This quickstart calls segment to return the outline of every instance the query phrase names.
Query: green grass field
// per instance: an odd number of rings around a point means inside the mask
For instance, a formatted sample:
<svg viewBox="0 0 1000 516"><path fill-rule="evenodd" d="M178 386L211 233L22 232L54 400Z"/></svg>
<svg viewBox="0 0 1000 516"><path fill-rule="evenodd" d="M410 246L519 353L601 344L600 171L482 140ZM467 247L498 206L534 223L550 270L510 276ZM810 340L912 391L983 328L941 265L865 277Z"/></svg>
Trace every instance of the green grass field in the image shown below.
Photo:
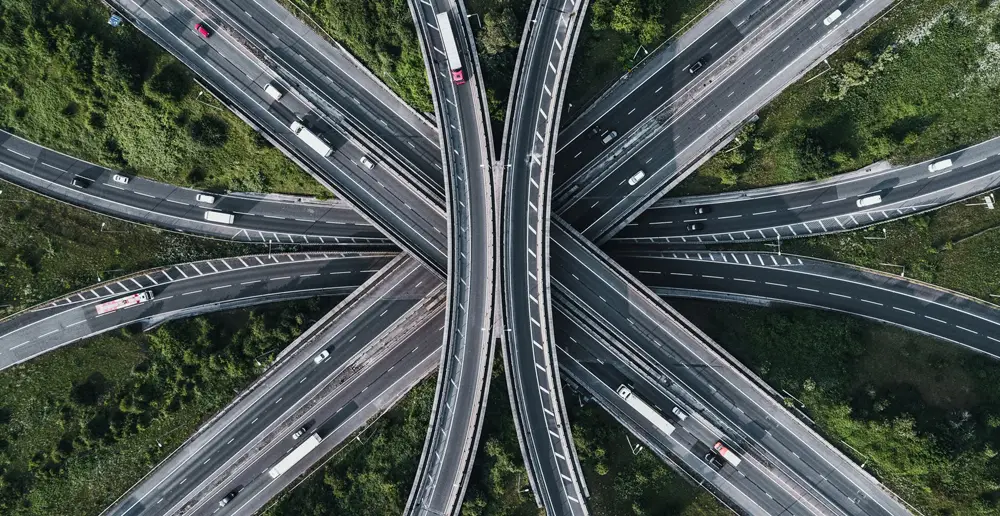
<svg viewBox="0 0 1000 516"><path fill-rule="evenodd" d="M326 190L283 156L196 84L192 73L131 26L109 27L107 6L95 0L71 0L52 2L9 0L0 5L0 127L28 139L91 162L166 182L213 190L322 194Z"/></svg>
<svg viewBox="0 0 1000 516"><path fill-rule="evenodd" d="M260 309L234 311L169 323L148 334L134 334L121 330L66 347L0 373L0 513L12 515L98 514L189 436L206 419L231 401L234 391L243 390L283 348L308 326L308 322L331 308L332 300L312 300L268 306Z"/></svg>
<svg viewBox="0 0 1000 516"><path fill-rule="evenodd" d="M673 191L672 195L740 189L820 178L864 167L875 161L886 159L901 164L929 158L1000 135L1000 115L995 104L1000 88L1000 23L1000 4L970 0L914 0L899 4L886 17L829 58L831 69L812 82L805 82L828 67L822 64L760 111L760 120L747 130L737 145L718 155Z"/></svg>

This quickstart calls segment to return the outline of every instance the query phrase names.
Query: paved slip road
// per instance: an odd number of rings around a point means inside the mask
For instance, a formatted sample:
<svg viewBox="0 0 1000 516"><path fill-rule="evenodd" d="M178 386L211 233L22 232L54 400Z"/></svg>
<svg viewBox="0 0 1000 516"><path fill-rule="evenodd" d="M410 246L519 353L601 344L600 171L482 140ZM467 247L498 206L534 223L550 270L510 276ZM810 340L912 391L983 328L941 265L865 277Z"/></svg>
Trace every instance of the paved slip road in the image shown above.
<svg viewBox="0 0 1000 516"><path fill-rule="evenodd" d="M116 183L112 178L115 174L128 175L74 158L20 138L0 130L0 178L46 196L100 213L128 220L184 232L233 241L262 243L344 245L391 247L391 243L344 201L320 201L282 196L261 196L204 192L130 176L127 184ZM228 225L206 221L203 214L208 210L234 214L234 224ZM74 178L86 180L90 185L86 188L78 188L71 185ZM200 202L196 199L200 193L215 197L212 203Z"/></svg>
<svg viewBox="0 0 1000 516"><path fill-rule="evenodd" d="M519 444L536 503L552 514L588 515L585 498L589 495L578 461L565 409L552 324L548 251L552 171L564 93L571 61L588 1L565 0L561 2L533 1L526 15L530 22L523 32L506 117L502 155L506 174L503 195L502 258L503 276L502 295L506 333L504 341L505 370Z"/></svg>
<svg viewBox="0 0 1000 516"><path fill-rule="evenodd" d="M622 135L615 150L605 153L574 179L575 193L557 192L561 196L574 195L573 201L560 207L558 214L591 240L602 243L625 225L647 205L693 170L696 163L710 155L713 148L771 98L803 73L823 55L836 49L847 34L855 31L889 4L891 0L867 0L844 5L834 0L796 0L795 9L783 14L787 30L762 37L761 42L746 51L741 66L726 71L726 77L715 77L709 68L699 74L702 82L694 87L700 97L678 108L678 113L663 114L662 120L655 118L629 135ZM828 27L821 21L839 6L844 12L840 19ZM627 182L641 170L646 176L633 186Z"/></svg>
<svg viewBox="0 0 1000 516"><path fill-rule="evenodd" d="M111 280L93 288L79 291L47 305L13 315L0 322L0 370L62 346L113 329L137 323L149 327L172 318L187 317L222 307L233 308L320 295L346 295L364 282L392 258L392 254L334 253L301 253L247 256L187 263ZM95 305L141 291L152 291L154 300L101 315L97 315Z"/></svg>
<svg viewBox="0 0 1000 516"><path fill-rule="evenodd" d="M204 12L193 10L190 4L177 0L150 0L139 3L134 0L115 0L121 12L147 34L213 87L234 111L263 132L322 183L332 189L335 184L339 198L346 200L397 244L422 258L443 276L445 270L437 266L445 259L446 235L438 229L446 226L443 208L428 202L424 193L411 186L409 180L378 164L370 168L359 164L365 153L355 139L349 139L335 119L331 120L286 85L281 85L289 92L277 102L263 91L264 86L276 80L271 71L257 58L249 53L232 35L209 19ZM326 139L333 151L329 157L321 156L290 131L289 124L298 119ZM208 40L197 33L192 27L202 21L215 33Z"/></svg>
<svg viewBox="0 0 1000 516"><path fill-rule="evenodd" d="M783 239L854 229L937 208L997 188L1000 184L1000 137L917 164L891 168L883 164L876 164L859 171L822 180L732 193L662 199L614 237L615 244L687 244ZM881 203L865 208L857 207L857 199L876 194L882 197ZM953 167L930 173L928 165L944 159L953 160ZM704 229L687 232L686 225L693 222L703 223ZM711 211L703 215L696 215L693 208L706 205Z"/></svg>
<svg viewBox="0 0 1000 516"><path fill-rule="evenodd" d="M496 284L498 271L495 240L496 215L494 193L492 144L485 90L480 78L476 49L462 3L448 0L413 0L410 7L421 43L441 133L441 160L445 164L448 216L448 274L446 326L434 402L423 449L404 514L454 514L460 511L479 442L492 370ZM444 35L450 28L467 82L458 86L451 78L451 66L446 57ZM438 13L448 13L446 24L438 20Z"/></svg>
<svg viewBox="0 0 1000 516"><path fill-rule="evenodd" d="M977 299L889 274L787 254L730 252L663 252L616 255L616 261L629 270L656 292L671 297L699 297L720 300L740 300L749 299L798 305L843 312L891 324L957 344L1000 359L1000 307Z"/></svg>
<svg viewBox="0 0 1000 516"><path fill-rule="evenodd" d="M183 513L209 514L217 507L217 490L229 488L229 484L218 485L216 479L225 472L227 481L244 485L235 510L259 490L267 490L273 483L264 471L285 454L288 435L311 420L310 432L320 432L321 437L335 432L357 412L371 410L370 400L362 395L368 386L378 387L377 392L386 392L384 382L395 383L396 379L388 379L384 375L398 365L403 370L425 367L428 357L439 349L440 341L427 340L428 322L442 312L443 292L439 278L408 256L400 256L296 341L263 378L198 433L107 511L114 515L153 515ZM336 398L319 406L310 400L320 392ZM298 475L292 472L279 477L282 487ZM324 348L331 355L317 364L313 359ZM379 364L377 369L365 366L369 360Z"/></svg>

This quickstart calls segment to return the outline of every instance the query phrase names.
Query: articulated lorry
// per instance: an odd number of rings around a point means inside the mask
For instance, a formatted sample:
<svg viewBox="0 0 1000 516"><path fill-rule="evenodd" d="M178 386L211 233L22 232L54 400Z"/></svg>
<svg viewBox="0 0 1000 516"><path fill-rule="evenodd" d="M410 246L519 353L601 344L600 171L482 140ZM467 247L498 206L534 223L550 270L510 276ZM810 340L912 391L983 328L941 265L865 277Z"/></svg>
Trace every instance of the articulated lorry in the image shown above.
<svg viewBox="0 0 1000 516"><path fill-rule="evenodd" d="M313 434L269 470L269 474L271 478L276 478L287 471L316 448L318 447L322 439L318 434Z"/></svg>
<svg viewBox="0 0 1000 516"><path fill-rule="evenodd" d="M674 431L675 427L664 418L651 406L632 392L630 388L625 385L621 385L617 390L618 395L630 406L637 411L653 424L666 435L670 435Z"/></svg>
<svg viewBox="0 0 1000 516"><path fill-rule="evenodd" d="M304 142L308 145L316 152L325 157L329 156L332 152L331 147L322 139L298 121L295 121L290 124L290 129Z"/></svg>

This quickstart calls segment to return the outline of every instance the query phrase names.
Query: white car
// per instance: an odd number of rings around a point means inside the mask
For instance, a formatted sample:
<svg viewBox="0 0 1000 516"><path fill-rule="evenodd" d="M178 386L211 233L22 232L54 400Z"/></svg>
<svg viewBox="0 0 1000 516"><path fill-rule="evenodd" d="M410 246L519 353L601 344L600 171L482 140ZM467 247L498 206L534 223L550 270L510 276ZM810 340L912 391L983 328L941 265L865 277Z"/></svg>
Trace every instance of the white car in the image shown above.
<svg viewBox="0 0 1000 516"><path fill-rule="evenodd" d="M125 176L117 174L115 174L112 178L114 182L120 183L123 184L128 184L129 182L129 178Z"/></svg>
<svg viewBox="0 0 1000 516"><path fill-rule="evenodd" d="M328 357L329 357L330 353L328 350L323 350L322 352L317 355L314 359L314 363L318 364L322 362Z"/></svg>
<svg viewBox="0 0 1000 516"><path fill-rule="evenodd" d="M954 164L951 159L944 159L946 160L941 160L933 163L928 166L928 170L931 172L936 172L950 167Z"/></svg>
<svg viewBox="0 0 1000 516"><path fill-rule="evenodd" d="M197 202L211 204L215 202L215 197L211 195L203 194L199 194L195 197Z"/></svg>
<svg viewBox="0 0 1000 516"><path fill-rule="evenodd" d="M634 186L643 179L644 179L645 175L644 171L641 170L628 179L628 183L630 186Z"/></svg>
<svg viewBox="0 0 1000 516"><path fill-rule="evenodd" d="M370 170L371 170L375 167L375 163L365 156L360 157L360 163L366 168Z"/></svg>
<svg viewBox="0 0 1000 516"><path fill-rule="evenodd" d="M824 25L828 26L835 22L836 20L840 18L842 14L839 9L834 11L823 20Z"/></svg>
<svg viewBox="0 0 1000 516"><path fill-rule="evenodd" d="M866 207L881 203L882 199L881 195L870 195L857 200L856 205L860 208Z"/></svg>
<svg viewBox="0 0 1000 516"><path fill-rule="evenodd" d="M675 406L674 408L673 406L672 413L679 419L677 420L683 421L687 419L688 415L681 410L680 408Z"/></svg>

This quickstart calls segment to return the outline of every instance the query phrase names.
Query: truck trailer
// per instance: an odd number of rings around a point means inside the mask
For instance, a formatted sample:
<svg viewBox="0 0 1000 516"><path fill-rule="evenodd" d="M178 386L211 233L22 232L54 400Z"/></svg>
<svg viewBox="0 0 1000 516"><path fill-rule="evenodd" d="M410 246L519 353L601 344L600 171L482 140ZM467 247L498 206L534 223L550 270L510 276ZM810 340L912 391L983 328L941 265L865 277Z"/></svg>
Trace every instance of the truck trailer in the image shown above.
<svg viewBox="0 0 1000 516"><path fill-rule="evenodd" d="M97 315L101 315L115 311L119 309L140 304L152 300L154 297L152 291L144 291L119 298L114 300L101 303L96 306Z"/></svg>
<svg viewBox="0 0 1000 516"><path fill-rule="evenodd" d="M320 443L322 439L318 434L313 434L303 442L268 471L271 478L276 478L286 472L317 447Z"/></svg>
<svg viewBox="0 0 1000 516"><path fill-rule="evenodd" d="M437 20L449 67L450 68L453 81L456 85L461 85L466 82L462 65L456 41L450 19L447 12L437 13Z"/></svg>
<svg viewBox="0 0 1000 516"><path fill-rule="evenodd" d="M316 152L325 157L331 155L332 151L331 147L322 139L298 121L295 121L290 124L290 129L305 143Z"/></svg>
<svg viewBox="0 0 1000 516"><path fill-rule="evenodd" d="M670 435L674 431L675 427L664 418L651 406L632 392L630 388L625 385L621 385L617 390L618 395L630 406L642 415L666 435Z"/></svg>

